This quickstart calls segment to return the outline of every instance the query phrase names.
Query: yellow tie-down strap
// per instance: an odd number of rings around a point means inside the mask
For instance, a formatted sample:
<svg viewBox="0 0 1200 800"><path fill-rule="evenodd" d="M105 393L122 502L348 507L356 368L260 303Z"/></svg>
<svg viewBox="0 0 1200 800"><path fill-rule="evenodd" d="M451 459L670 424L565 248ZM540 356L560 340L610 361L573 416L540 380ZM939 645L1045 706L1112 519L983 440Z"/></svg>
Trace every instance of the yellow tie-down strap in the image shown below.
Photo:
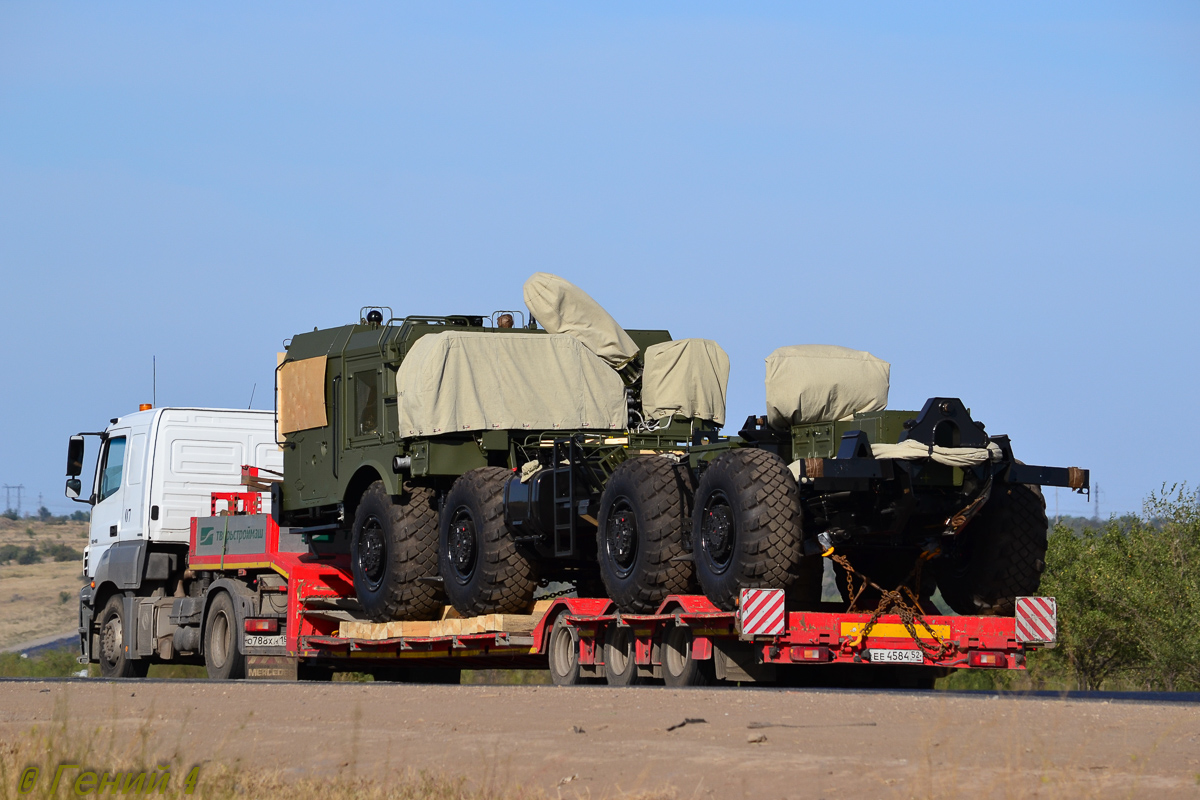
<svg viewBox="0 0 1200 800"><path fill-rule="evenodd" d="M876 623L870 630L870 637L895 638L911 638L909 632L903 624L897 623ZM840 629L841 638L849 637L857 640L860 636L860 632L865 626L866 622L842 622ZM930 626L935 634L942 639L949 638L951 631L950 626L942 624L934 624ZM919 637L923 639L929 639L933 638L922 624L916 623L915 628Z"/></svg>

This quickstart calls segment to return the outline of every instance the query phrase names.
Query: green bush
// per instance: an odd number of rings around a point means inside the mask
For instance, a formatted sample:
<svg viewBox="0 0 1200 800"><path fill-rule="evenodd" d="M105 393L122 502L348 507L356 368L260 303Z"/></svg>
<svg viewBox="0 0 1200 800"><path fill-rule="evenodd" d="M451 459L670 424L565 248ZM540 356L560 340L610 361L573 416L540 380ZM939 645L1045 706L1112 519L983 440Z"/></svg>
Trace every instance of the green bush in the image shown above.
<svg viewBox="0 0 1200 800"><path fill-rule="evenodd" d="M59 543L47 543L42 546L41 553L46 557L51 558L57 562L62 562L78 560L82 560L82 552L74 549L65 544Z"/></svg>
<svg viewBox="0 0 1200 800"><path fill-rule="evenodd" d="M11 544L0 545L0 563L6 563L14 561L20 556L22 550L19 546Z"/></svg>
<svg viewBox="0 0 1200 800"><path fill-rule="evenodd" d="M22 550L16 559L18 564L23 565L29 565L42 562L43 558L35 546L30 545Z"/></svg>
<svg viewBox="0 0 1200 800"><path fill-rule="evenodd" d="M1186 488L1175 487L1150 497L1140 518L1113 520L1100 528L1086 528L1078 533L1061 526L1052 531L1040 594L1057 597L1059 616L1059 648L1041 653L1029 663L1032 669L1069 671L1080 689L1131 688L1172 691L1200 689L1200 565L1200 506Z"/></svg>

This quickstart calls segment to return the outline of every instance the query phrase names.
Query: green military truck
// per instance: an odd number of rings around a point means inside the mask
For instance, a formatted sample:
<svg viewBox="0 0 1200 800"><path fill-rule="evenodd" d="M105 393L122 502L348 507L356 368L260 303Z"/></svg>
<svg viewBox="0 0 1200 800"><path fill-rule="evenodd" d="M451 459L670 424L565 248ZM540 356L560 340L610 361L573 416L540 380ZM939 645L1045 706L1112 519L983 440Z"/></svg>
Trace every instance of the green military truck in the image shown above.
<svg viewBox="0 0 1200 800"><path fill-rule="evenodd" d="M538 272L523 287L529 313L395 317L389 308L363 308L357 323L293 336L275 374L279 443L284 449L284 480L274 487L272 509L279 523L350 555L359 605L374 620L431 618L448 602L467 615L524 610L538 587L554 580L574 583L582 593L607 593L626 611L651 611L668 595L691 587L690 482L686 455L693 442L714 441L724 420L729 358L713 341L694 339L674 341L666 330L625 330L582 290L555 276Z"/></svg>
<svg viewBox="0 0 1200 800"><path fill-rule="evenodd" d="M1045 563L1047 520L1041 486L1060 486L1086 493L1090 482L1087 469L1029 466L1015 459L1008 435L990 435L958 398L933 397L918 411L886 410L891 365L865 352L821 344L779 348L767 360L767 415L749 417L737 436L690 448L689 463L697 479L692 536L696 579L716 606L732 610L741 587L786 589L795 608L813 607L821 601L822 555L833 557L843 601L869 610L894 589L915 608L928 601L936 589L957 614L1012 616L1017 597L1035 595Z"/></svg>

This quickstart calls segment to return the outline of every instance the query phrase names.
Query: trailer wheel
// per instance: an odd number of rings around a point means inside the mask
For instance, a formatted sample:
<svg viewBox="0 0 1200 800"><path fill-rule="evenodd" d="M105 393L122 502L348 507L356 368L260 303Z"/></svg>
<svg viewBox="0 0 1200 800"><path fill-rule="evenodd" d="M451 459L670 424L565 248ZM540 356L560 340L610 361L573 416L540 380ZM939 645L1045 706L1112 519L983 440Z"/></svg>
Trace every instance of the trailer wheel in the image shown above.
<svg viewBox="0 0 1200 800"><path fill-rule="evenodd" d="M690 627L670 623L664 630L662 644L662 672L664 684L669 687L703 686L715 683L715 667L712 660L699 661L692 657L692 647L693 637Z"/></svg>
<svg viewBox="0 0 1200 800"><path fill-rule="evenodd" d="M703 592L714 605L725 610L734 610L740 588L770 588L791 590L796 587L802 572L802 531L798 487L781 458L764 450L740 447L721 455L704 472L697 491L693 519L693 548L696 574Z"/></svg>
<svg viewBox="0 0 1200 800"><path fill-rule="evenodd" d="M628 686L642 683L636 664L636 647L633 629L627 626L619 626L615 622L609 624L605 631L603 648L607 683L612 686Z"/></svg>
<svg viewBox="0 0 1200 800"><path fill-rule="evenodd" d="M439 586L419 579L435 577L437 573L437 546L438 520L435 493L430 487L406 486L401 502L395 502L387 492L381 480L370 485L359 502L353 525L351 549L352 571L357 598L370 619L380 622L396 619L434 619L444 605L444 596Z"/></svg>
<svg viewBox="0 0 1200 800"><path fill-rule="evenodd" d="M577 629L567 623L564 615L559 615L551 629L547 654L549 671L554 685L563 686L579 685L583 682L579 660L579 634Z"/></svg>
<svg viewBox="0 0 1200 800"><path fill-rule="evenodd" d="M219 680L241 679L245 677L245 657L241 650L240 644L242 639L232 599L227 592L219 591L212 600L206 616L205 633L205 650L204 655L207 672L210 679Z"/></svg>
<svg viewBox="0 0 1200 800"><path fill-rule="evenodd" d="M646 456L627 460L616 469L606 484L599 511L598 558L601 576L608 594L620 610L627 613L654 613L668 595L688 593L693 581L693 565L688 561L672 561L684 555L690 512L690 489L685 468L662 456Z"/></svg>
<svg viewBox="0 0 1200 800"><path fill-rule="evenodd" d="M465 616L493 613L514 613L526 611L538 586L533 561L516 543L504 520L503 492L505 483L512 473L505 468L485 467L469 471L457 479L448 494L441 515L439 552L439 565L446 595L453 607Z"/></svg>
<svg viewBox="0 0 1200 800"><path fill-rule="evenodd" d="M139 678L147 675L150 660L126 658L124 643L124 630L125 624L123 595L117 594L110 598L102 610L98 624L99 638L98 658L102 677L109 678Z"/></svg>
<svg viewBox="0 0 1200 800"><path fill-rule="evenodd" d="M955 612L966 615L1014 615L1016 597L1036 594L1045 565L1048 523L1045 511L1045 501L1039 486L1015 484L995 487L992 496L977 516L959 533L954 548L936 562L937 583L943 597Z"/></svg>

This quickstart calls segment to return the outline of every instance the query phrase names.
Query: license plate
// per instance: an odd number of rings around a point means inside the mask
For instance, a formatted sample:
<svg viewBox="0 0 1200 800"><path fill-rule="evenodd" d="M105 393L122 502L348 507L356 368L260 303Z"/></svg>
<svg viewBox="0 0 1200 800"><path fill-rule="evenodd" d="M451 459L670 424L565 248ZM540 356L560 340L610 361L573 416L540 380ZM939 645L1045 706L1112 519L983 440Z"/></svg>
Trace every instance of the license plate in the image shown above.
<svg viewBox="0 0 1200 800"><path fill-rule="evenodd" d="M924 664L924 657L922 651L914 649L868 649L869 661L873 663L903 663Z"/></svg>
<svg viewBox="0 0 1200 800"><path fill-rule="evenodd" d="M244 645L248 647L284 647L286 643L284 634L272 635L254 635L246 634L244 641Z"/></svg>

